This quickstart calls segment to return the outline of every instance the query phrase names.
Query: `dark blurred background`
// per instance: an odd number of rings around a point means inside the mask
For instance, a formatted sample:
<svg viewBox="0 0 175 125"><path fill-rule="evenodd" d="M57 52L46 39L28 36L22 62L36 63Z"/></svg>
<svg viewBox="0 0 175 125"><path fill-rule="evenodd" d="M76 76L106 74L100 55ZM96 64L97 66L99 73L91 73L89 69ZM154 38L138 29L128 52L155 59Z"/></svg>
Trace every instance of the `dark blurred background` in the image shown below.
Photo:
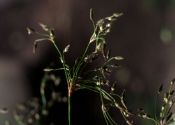
<svg viewBox="0 0 175 125"><path fill-rule="evenodd" d="M122 68L120 69L113 75L116 79L120 87L127 90L126 99L130 109L134 110L138 107L144 107L152 115L154 111L155 94L160 84L168 84L171 79L175 77L175 60L174 56L175 48L175 0L92 0L24 0L0 0L0 101L0 108L7 107L10 109L14 109L16 104L24 102L33 97L39 97L39 88L41 79L43 75L43 68L47 67L51 62L55 62L55 56L52 47L49 43L44 43L39 46L35 55L32 52L33 42L34 38L27 35L26 27L32 27L38 30L38 21L55 28L57 37L57 43L60 48L64 48L67 44L71 44L71 50L67 55L68 63L72 64L74 59L80 55L87 43L92 32L92 26L89 20L89 12L90 8L93 8L95 16L95 20L108 16L115 12L121 12L125 14L113 25L112 32L107 36L108 43L113 55L123 56L125 59L122 63ZM96 107L98 104L98 96L83 91L81 94L76 93L73 102L73 124L78 125L102 125L103 121L99 111ZM57 119L55 123L68 124L65 122L67 116L65 112L59 112L62 111L56 108L54 118ZM2 115L0 118L1 123L7 116ZM113 117L119 117L114 112Z"/></svg>

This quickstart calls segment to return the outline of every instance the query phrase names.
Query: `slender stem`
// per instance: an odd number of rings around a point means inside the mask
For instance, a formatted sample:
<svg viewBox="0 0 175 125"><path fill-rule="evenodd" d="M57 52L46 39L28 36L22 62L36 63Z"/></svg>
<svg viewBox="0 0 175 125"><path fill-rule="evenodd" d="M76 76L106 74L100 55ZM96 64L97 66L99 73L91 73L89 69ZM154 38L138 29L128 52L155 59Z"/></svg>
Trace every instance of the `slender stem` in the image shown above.
<svg viewBox="0 0 175 125"><path fill-rule="evenodd" d="M70 83L72 82L68 83L68 125L71 125L71 99L72 87L72 83Z"/></svg>
<svg viewBox="0 0 175 125"><path fill-rule="evenodd" d="M95 41L94 35L97 35L95 33L97 29L97 26L96 28L94 24L93 23L94 27L94 30L93 35L92 35L88 44L86 47L84 52L80 59L80 60L77 65L77 67L76 64L75 65L76 67L74 72L73 70L74 73L73 74L73 83L75 79L78 75L79 74L79 70L80 70L83 63L85 57L87 53L91 43L94 41ZM93 22L93 21L92 17L90 17L92 22ZM90 13L92 14L92 12ZM93 15L91 15L91 16L92 16Z"/></svg>
<svg viewBox="0 0 175 125"><path fill-rule="evenodd" d="M51 40L51 41L53 44L60 57L60 60L63 66L63 68L65 75L67 83L68 83L68 82L70 79L70 74L68 73L67 68L65 62L64 57L60 50L58 49L57 45L56 45L54 40Z"/></svg>
<svg viewBox="0 0 175 125"><path fill-rule="evenodd" d="M90 45L90 43L88 43L88 44L79 62L78 63L76 68L75 69L73 76L73 80L75 80L76 76L77 77L82 64L83 64L84 59L86 55Z"/></svg>
<svg viewBox="0 0 175 125"><path fill-rule="evenodd" d="M67 69L64 58L64 54L63 56L62 54L55 43L54 40L51 40L59 55L61 60L61 62L63 65L63 67L66 79L68 88L68 125L71 125L71 100L72 86L72 82L70 74L71 73L67 71Z"/></svg>
<svg viewBox="0 0 175 125"><path fill-rule="evenodd" d="M68 96L68 125L71 125L71 96Z"/></svg>
<svg viewBox="0 0 175 125"><path fill-rule="evenodd" d="M55 43L55 41L51 41L53 44L58 53L61 58L62 56L62 55L61 51L60 51Z"/></svg>

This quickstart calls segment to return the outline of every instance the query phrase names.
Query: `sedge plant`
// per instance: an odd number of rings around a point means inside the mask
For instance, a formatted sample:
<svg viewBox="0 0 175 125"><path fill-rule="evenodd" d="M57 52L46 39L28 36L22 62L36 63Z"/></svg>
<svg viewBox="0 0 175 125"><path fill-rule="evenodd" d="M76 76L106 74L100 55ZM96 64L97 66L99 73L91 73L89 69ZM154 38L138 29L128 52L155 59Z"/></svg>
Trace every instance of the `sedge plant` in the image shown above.
<svg viewBox="0 0 175 125"><path fill-rule="evenodd" d="M101 19L94 22L92 8L90 11L90 20L92 23L93 28L93 32L85 49L83 53L80 57L75 60L75 64L72 66L68 65L65 59L66 53L70 52L69 51L70 45L68 45L62 50L57 43L54 29L49 27L45 24L39 23L42 31L40 32L32 28L27 28L28 35L35 34L39 37L34 41L34 46L33 50L34 54L39 43L45 42L49 42L53 47L56 51L58 59L62 65L62 67L50 68L43 69L47 74L43 77L41 84L40 90L41 98L41 107L38 111L38 101L40 100L34 99L36 103L32 103L32 107L36 109L34 113L34 118L39 120L41 116L47 115L47 105L52 106L55 100L61 99L59 94L53 93L53 98L50 100L47 99L46 90L47 86L49 86L47 82L50 80L54 81L54 85L58 85L58 79L54 76L49 76L47 73L50 72L56 72L63 71L66 79L65 86L67 86L67 98L64 97L65 103L67 100L68 116L68 125L72 125L71 110L72 95L77 91L82 90L88 90L94 92L98 94L101 102L101 111L104 117L106 125L119 125L113 116L110 114L109 109L113 108L119 111L124 120L127 125L135 125L133 117L137 117L152 121L153 125L173 125L174 118L174 114L172 111L173 106L175 102L173 94L174 94L174 80L171 82L169 90L164 93L162 104L159 116L153 117L149 116L141 107L137 112L134 113L129 110L124 98L125 90L120 94L116 94L116 83L111 83L109 77L113 71L119 68L118 62L124 59L120 56L110 56L110 52L107 48L107 44L106 37L111 30L113 24L123 13L115 13L110 16ZM87 71L87 69L85 72L86 66L94 62L100 58L100 62L98 65ZM16 111L15 118L19 125L24 125L26 124L22 121L17 112ZM158 95L162 94L163 86L161 85L158 91ZM23 104L19 109L25 109ZM39 121L38 124L42 125Z"/></svg>

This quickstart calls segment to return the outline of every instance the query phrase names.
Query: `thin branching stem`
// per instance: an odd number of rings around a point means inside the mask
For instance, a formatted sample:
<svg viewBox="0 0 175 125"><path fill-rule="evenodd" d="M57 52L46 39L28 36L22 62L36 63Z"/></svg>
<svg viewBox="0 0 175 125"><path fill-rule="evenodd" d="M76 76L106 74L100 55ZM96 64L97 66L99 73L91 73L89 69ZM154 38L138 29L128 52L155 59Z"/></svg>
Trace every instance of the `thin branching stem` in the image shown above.
<svg viewBox="0 0 175 125"><path fill-rule="evenodd" d="M68 93L67 92L68 98L68 125L71 125L71 100L72 86L71 77L70 72L68 72L65 61L64 56L58 48L56 44L55 45L55 41L52 41L52 42L58 53L60 57L60 59L63 65L65 75L67 83L67 87Z"/></svg>

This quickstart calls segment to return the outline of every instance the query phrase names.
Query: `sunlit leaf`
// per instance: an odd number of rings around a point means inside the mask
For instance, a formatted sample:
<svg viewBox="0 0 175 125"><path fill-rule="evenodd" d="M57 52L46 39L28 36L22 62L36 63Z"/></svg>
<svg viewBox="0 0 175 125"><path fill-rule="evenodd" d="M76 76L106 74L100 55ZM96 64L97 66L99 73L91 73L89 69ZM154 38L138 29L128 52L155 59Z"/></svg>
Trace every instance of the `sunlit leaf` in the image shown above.
<svg viewBox="0 0 175 125"><path fill-rule="evenodd" d="M125 59L123 57L119 56L115 56L114 59L119 61Z"/></svg>
<svg viewBox="0 0 175 125"><path fill-rule="evenodd" d="M27 28L27 32L29 35L35 32L36 31L32 28L27 27L26 30Z"/></svg>
<svg viewBox="0 0 175 125"><path fill-rule="evenodd" d="M39 23L39 24L44 31L49 31L50 30L47 25L43 24L44 23Z"/></svg>
<svg viewBox="0 0 175 125"><path fill-rule="evenodd" d="M68 45L64 48L63 53L67 53L69 51L70 45Z"/></svg>

